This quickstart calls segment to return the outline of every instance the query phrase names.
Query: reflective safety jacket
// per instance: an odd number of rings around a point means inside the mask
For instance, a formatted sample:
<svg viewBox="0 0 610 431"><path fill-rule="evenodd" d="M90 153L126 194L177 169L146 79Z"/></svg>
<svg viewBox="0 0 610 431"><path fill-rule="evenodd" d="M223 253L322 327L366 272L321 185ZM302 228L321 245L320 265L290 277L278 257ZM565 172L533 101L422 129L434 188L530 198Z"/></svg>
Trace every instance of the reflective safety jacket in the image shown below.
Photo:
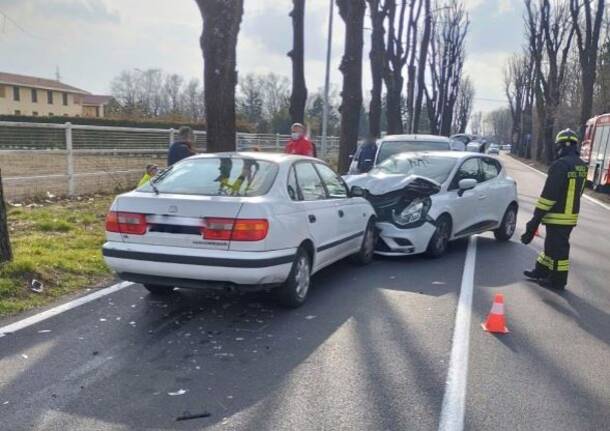
<svg viewBox="0 0 610 431"><path fill-rule="evenodd" d="M575 226L577 223L581 199L587 176L587 164L581 160L575 148L566 148L560 158L551 165L544 188L536 204L535 219L546 225L552 225Z"/></svg>

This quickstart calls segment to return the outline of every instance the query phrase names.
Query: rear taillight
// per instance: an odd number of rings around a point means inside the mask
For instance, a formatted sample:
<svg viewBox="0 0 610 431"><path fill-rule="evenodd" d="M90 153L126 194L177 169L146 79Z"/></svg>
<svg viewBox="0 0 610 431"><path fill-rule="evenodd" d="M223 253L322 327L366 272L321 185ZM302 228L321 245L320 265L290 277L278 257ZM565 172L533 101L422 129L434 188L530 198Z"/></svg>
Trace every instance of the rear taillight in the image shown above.
<svg viewBox="0 0 610 431"><path fill-rule="evenodd" d="M144 214L120 212L112 211L107 214L106 221L106 231L111 232L138 235L146 234L147 228L146 216Z"/></svg>
<svg viewBox="0 0 610 431"><path fill-rule="evenodd" d="M204 239L211 240L238 241L258 241L262 240L267 236L269 225L267 220L263 219L240 219L218 218L206 218L204 221L204 226L201 230Z"/></svg>

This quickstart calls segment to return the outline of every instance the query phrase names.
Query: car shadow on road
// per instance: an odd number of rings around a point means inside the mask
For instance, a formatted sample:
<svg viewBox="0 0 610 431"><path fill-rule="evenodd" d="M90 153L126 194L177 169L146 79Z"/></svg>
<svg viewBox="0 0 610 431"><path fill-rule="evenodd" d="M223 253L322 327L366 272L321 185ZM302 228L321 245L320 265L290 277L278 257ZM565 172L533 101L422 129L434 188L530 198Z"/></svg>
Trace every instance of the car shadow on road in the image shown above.
<svg viewBox="0 0 610 431"><path fill-rule="evenodd" d="M23 429L46 428L68 429L70 423L107 424L137 429L189 429L221 424L233 416L253 425L243 429L263 429L271 427L278 409L286 403L295 375L315 381L316 375L301 376L300 368L327 349L327 342L338 332L355 325L354 343L345 346L345 366L356 360L362 365L357 375L347 375L347 379L359 379L368 390L359 396L376 407L373 412L362 409L363 420L375 416L385 429L398 429L400 424L419 419L396 401L409 386L422 397L422 402L430 408L429 419L435 427L443 394L452 318L439 322L434 313L452 316L460 285L466 241L459 241L451 246L446 256L439 260L417 257L376 259L369 267L355 267L344 260L314 275L314 285L307 303L297 311L279 308L268 294L221 294L180 290L165 299L147 295L142 287L135 286L55 318L55 331L38 335L36 326L2 338L2 361L19 361L23 352L35 351L43 342L47 349L31 355L23 369L2 383L2 397L13 399L14 410L6 409L3 420L8 424L23 424ZM428 321L409 320L407 310L397 308L404 294L426 309L412 311L414 315L421 313ZM424 331L429 326L440 332L438 347L430 350ZM175 418L186 413L196 414L203 411L211 413L211 417L177 423ZM331 375L321 382L329 388L336 384ZM310 381L308 387L319 386Z"/></svg>

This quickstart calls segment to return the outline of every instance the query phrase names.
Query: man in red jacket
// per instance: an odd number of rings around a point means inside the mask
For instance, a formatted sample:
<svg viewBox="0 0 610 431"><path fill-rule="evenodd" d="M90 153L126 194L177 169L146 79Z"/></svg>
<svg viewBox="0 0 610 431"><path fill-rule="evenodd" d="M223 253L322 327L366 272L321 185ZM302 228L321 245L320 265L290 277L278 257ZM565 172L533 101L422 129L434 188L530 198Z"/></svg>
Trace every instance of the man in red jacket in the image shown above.
<svg viewBox="0 0 610 431"><path fill-rule="evenodd" d="M285 148L285 153L301 155L315 157L315 152L313 143L305 136L305 127L300 123L294 123L291 127L291 139L287 144Z"/></svg>

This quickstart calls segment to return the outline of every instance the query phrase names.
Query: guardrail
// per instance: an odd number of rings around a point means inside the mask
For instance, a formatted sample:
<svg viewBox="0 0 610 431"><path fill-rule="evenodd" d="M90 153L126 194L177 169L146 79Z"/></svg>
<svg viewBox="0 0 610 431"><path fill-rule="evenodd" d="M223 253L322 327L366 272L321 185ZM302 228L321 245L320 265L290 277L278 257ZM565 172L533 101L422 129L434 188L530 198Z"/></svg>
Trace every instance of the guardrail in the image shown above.
<svg viewBox="0 0 610 431"><path fill-rule="evenodd" d="M75 195L123 190L133 186L144 172L145 166L152 163L164 166L169 145L174 141L176 129L162 129L76 125L71 124L12 122L0 121L0 167L2 171L6 198L10 200L33 198L43 198L49 195ZM237 133L235 150L243 151L255 148L267 152L281 152L290 135ZM338 137L328 137L326 148L322 148L321 139L316 136L313 140L317 147L319 157L331 162L336 159L338 152ZM205 131L195 131L195 147L200 151L206 151L207 136Z"/></svg>

